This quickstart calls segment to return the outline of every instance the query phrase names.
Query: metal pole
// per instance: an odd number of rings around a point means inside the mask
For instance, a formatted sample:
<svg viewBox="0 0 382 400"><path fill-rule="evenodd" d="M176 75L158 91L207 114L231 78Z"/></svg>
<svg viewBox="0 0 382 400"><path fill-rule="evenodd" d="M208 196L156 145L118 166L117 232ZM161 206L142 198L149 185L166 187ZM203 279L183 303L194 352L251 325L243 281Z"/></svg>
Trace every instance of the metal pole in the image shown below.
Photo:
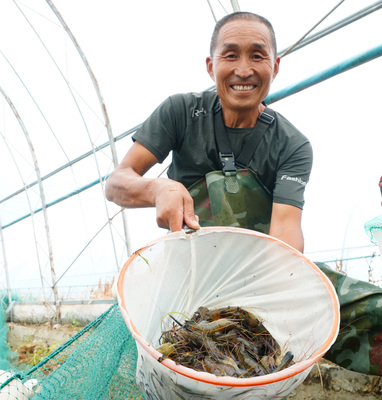
<svg viewBox="0 0 382 400"><path fill-rule="evenodd" d="M56 279L53 255L52 244L50 232L46 202L43 184L42 183L40 170L37 158L28 132L19 114L14 105L10 99L6 94L0 86L0 92L4 97L15 116L23 132L29 148L33 161L35 171L37 178L43 214L44 216L45 230L47 242L50 266L51 270L52 286L56 307L56 313L57 323L61 323L61 313L58 298L58 289L56 285Z"/></svg>
<svg viewBox="0 0 382 400"><path fill-rule="evenodd" d="M213 16L215 23L217 22L217 18L215 14L212 6L209 0L207 0L208 4L210 8L210 10Z"/></svg>
<svg viewBox="0 0 382 400"><path fill-rule="evenodd" d="M238 12L240 11L240 7L238 1L239 0L231 0L232 7L234 12Z"/></svg>
<svg viewBox="0 0 382 400"><path fill-rule="evenodd" d="M289 54L295 51L328 35L368 15L382 8L382 1L379 1L353 14L318 32L317 33L307 37L298 44L291 49L288 53ZM279 55L285 53L287 49L285 49L281 51L280 50Z"/></svg>
<svg viewBox="0 0 382 400"><path fill-rule="evenodd" d="M321 82L353 68L359 66L376 58L382 56L382 45L380 45L364 53L357 55L313 76L308 78L305 80L292 85L269 95L265 100L265 104L271 104L291 95L299 92Z"/></svg>
<svg viewBox="0 0 382 400"><path fill-rule="evenodd" d="M307 32L296 42L293 44L286 50L280 55L280 58L284 57L286 55L290 52L291 52L293 48L294 48L305 39L306 36L312 31L321 23L332 13L333 13L335 9L339 7L345 0L342 0L332 9L322 18Z"/></svg>

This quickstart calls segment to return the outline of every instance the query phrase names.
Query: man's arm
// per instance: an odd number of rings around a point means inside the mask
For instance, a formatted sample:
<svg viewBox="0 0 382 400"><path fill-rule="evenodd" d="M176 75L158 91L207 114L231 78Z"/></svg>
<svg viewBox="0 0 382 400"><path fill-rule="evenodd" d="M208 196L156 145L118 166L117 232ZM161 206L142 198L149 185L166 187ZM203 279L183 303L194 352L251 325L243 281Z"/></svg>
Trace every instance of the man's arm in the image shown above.
<svg viewBox="0 0 382 400"><path fill-rule="evenodd" d="M148 150L138 142L134 143L120 164L109 177L106 182L106 198L111 201L123 207L131 208L146 207L156 207L157 215L157 222L158 226L175 231L181 230L185 222L190 228L197 229L200 227L194 213L193 205L193 201L187 190L182 184L167 178L157 178L151 179L142 177L148 170L158 162L158 159Z"/></svg>
<svg viewBox="0 0 382 400"><path fill-rule="evenodd" d="M285 242L301 252L304 250L304 240L301 226L302 210L297 207L289 205L277 203L273 203L272 210L272 214L269 234Z"/></svg>

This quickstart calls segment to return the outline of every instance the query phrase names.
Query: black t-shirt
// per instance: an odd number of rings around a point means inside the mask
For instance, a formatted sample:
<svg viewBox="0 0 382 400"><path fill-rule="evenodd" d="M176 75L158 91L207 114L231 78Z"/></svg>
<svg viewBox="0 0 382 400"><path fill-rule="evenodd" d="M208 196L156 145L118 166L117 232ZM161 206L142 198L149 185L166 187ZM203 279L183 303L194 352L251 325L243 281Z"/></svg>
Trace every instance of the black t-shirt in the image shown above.
<svg viewBox="0 0 382 400"><path fill-rule="evenodd" d="M141 128L133 135L133 140L137 141L153 153L160 163L164 161L172 150L172 162L168 170L168 177L181 183L188 187L209 172L222 169L218 153L214 131L214 115L218 98L216 92L177 94L166 99L143 124ZM257 173L260 179L269 190L273 197L274 202L292 205L303 209L304 200L303 194L310 175L312 164L312 150L309 140L281 115L275 111L275 120L268 128L258 146L248 167ZM236 158L244 145L252 129L241 129L227 128L233 152Z"/></svg>

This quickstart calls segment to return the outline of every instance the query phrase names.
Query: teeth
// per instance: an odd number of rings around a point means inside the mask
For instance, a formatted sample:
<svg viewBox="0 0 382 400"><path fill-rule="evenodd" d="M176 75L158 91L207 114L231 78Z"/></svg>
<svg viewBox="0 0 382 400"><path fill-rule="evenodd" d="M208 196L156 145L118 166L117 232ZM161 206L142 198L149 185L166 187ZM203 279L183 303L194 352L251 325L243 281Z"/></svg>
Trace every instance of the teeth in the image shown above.
<svg viewBox="0 0 382 400"><path fill-rule="evenodd" d="M234 90L242 91L251 90L255 87L252 85L234 85L232 86Z"/></svg>

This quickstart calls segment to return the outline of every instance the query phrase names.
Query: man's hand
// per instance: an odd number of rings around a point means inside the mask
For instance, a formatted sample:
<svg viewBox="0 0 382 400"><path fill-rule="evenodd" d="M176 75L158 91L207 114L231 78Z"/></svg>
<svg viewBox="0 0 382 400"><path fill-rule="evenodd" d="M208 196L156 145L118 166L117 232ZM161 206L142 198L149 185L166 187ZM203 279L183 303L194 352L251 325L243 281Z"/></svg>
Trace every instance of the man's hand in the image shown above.
<svg viewBox="0 0 382 400"><path fill-rule="evenodd" d="M156 221L159 227L170 229L172 232L182 230L184 224L193 229L199 229L198 217L194 215L193 200L185 187L181 184L175 181L168 179L156 179L151 184L156 188L153 190L154 194L157 217Z"/></svg>
<svg viewBox="0 0 382 400"><path fill-rule="evenodd" d="M148 207L156 207L157 213L157 222L158 226L173 231L177 231L181 230L184 224L193 229L199 229L198 217L194 215L193 200L187 190L182 184L167 178L144 178L143 175L154 165L158 162L155 156L143 146L137 142L135 142L119 165L106 181L106 195L107 199L123 207L129 208Z"/></svg>

